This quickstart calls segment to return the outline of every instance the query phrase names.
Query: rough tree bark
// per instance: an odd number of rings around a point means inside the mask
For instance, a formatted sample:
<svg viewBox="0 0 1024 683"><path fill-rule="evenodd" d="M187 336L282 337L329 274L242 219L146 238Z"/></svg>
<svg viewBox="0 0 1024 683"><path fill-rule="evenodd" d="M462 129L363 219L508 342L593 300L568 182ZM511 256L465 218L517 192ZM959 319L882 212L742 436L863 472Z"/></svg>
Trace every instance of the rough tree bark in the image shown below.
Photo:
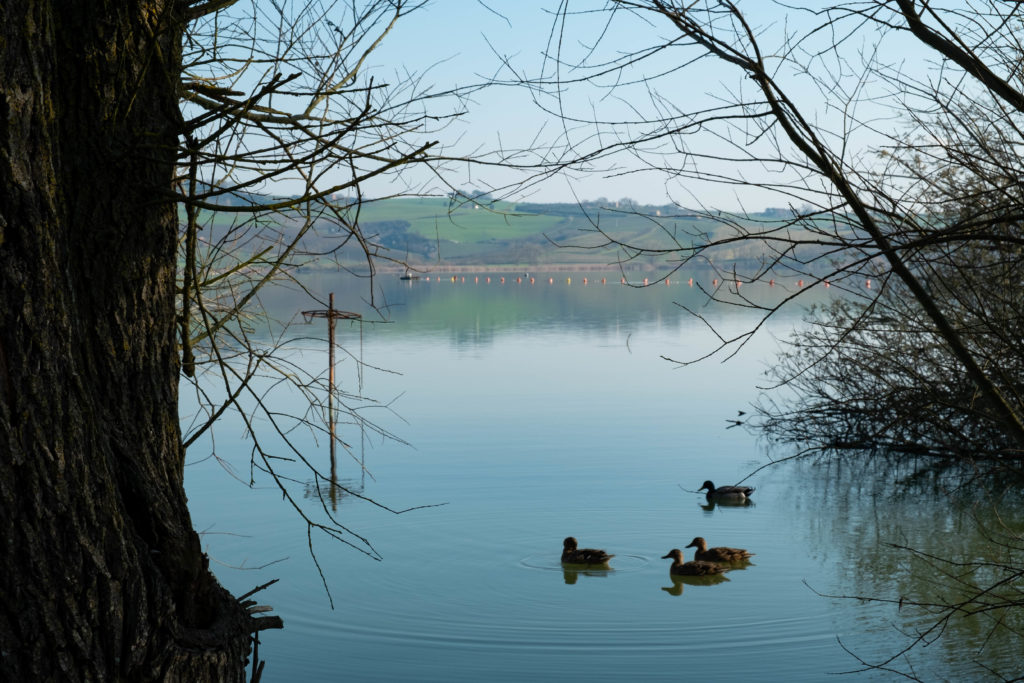
<svg viewBox="0 0 1024 683"><path fill-rule="evenodd" d="M252 625L242 609L209 572L187 510L177 406L178 361L175 340L176 213L169 196L180 117L177 98L184 5L174 0L0 1L0 488L4 567L0 575L0 680L237 680L243 676Z"/></svg>

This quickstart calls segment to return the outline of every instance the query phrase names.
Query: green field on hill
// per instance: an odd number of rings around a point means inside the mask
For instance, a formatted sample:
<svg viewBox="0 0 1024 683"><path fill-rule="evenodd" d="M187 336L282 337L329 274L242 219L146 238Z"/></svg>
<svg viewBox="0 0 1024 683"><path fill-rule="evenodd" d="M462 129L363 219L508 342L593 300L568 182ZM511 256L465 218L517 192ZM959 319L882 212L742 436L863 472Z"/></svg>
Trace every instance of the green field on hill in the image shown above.
<svg viewBox="0 0 1024 683"><path fill-rule="evenodd" d="M358 211L349 213L347 220L357 220L365 237L386 257L418 267L498 266L587 265L601 266L623 263L629 268L666 269L679 262L679 250L731 235L735 226L673 206L637 206L615 203L551 204L498 202L442 198L392 198L365 201ZM308 253L330 253L340 261L363 261L356 244L337 248L346 233L326 218L318 220L316 229L303 238L302 250ZM718 265L758 262L766 257L762 243L746 240L704 255ZM219 234L254 234L254 225L238 228L245 214L222 214L212 218L208 212L202 212L208 229L199 236L214 241ZM303 222L283 214L272 225L263 222L275 239L293 234ZM777 212L747 217L743 223L761 230L781 222ZM621 244L662 253L638 255ZM798 237L800 230L790 230L790 237ZM261 240L251 240L254 250Z"/></svg>
<svg viewBox="0 0 1024 683"><path fill-rule="evenodd" d="M719 222L669 207L606 208L597 205L484 203L468 201L455 202L447 199L413 199L409 198L366 203L360 213L360 224L368 234L379 236L379 242L392 249L408 251L411 262L434 262L496 264L592 263L597 264L615 263L629 256L623 249L610 243L610 239L642 248L667 249L679 245L689 246L719 232L722 226Z"/></svg>
<svg viewBox="0 0 1024 683"><path fill-rule="evenodd" d="M496 239L504 240L521 239L551 231L562 221L562 217L517 213L513 203L497 202L489 206L472 203L455 204L446 199L422 198L393 199L365 204L360 213L360 222L364 224L385 221L404 221L408 223L408 231L427 239L466 243L476 243Z"/></svg>

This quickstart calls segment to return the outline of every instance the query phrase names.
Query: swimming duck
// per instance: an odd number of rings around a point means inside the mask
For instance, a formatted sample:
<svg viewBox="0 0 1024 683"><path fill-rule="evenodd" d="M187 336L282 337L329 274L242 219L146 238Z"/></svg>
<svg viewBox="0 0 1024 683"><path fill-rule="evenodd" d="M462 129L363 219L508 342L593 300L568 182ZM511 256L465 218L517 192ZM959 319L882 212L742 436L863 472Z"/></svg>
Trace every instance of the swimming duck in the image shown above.
<svg viewBox="0 0 1024 683"><path fill-rule="evenodd" d="M577 548L577 540L571 536L564 539L561 559L561 563L587 565L604 565L615 555L607 553L602 549Z"/></svg>
<svg viewBox="0 0 1024 683"><path fill-rule="evenodd" d="M687 547L696 547L694 554L696 560L700 561L721 562L728 563L743 562L749 559L753 554L744 549L727 547L716 547L708 548L704 537L696 537Z"/></svg>
<svg viewBox="0 0 1024 683"><path fill-rule="evenodd" d="M724 573L728 569L712 562L702 561L696 561L684 562L682 550L676 549L672 549L668 554L662 557L662 559L672 558L673 562L670 568L670 574L682 576L705 576Z"/></svg>
<svg viewBox="0 0 1024 683"><path fill-rule="evenodd" d="M744 500L752 495L755 489L753 487L741 486L725 486L716 488L710 480L706 480L703 484L697 491L707 489L706 495L709 500L714 499L734 500L739 501Z"/></svg>

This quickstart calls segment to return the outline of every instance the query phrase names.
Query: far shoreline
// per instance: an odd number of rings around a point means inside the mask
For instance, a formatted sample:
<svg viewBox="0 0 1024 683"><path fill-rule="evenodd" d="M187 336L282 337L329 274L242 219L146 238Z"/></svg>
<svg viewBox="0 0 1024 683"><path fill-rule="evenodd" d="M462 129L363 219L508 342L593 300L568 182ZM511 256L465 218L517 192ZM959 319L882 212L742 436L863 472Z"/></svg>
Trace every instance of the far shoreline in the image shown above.
<svg viewBox="0 0 1024 683"><path fill-rule="evenodd" d="M409 264L408 268L402 265L391 264L378 266L377 270L378 274L404 274L408 271L411 275L427 275L433 273L532 273L563 272L635 272L639 271L650 272L669 270L667 266L610 264L532 264L478 265L442 264Z"/></svg>

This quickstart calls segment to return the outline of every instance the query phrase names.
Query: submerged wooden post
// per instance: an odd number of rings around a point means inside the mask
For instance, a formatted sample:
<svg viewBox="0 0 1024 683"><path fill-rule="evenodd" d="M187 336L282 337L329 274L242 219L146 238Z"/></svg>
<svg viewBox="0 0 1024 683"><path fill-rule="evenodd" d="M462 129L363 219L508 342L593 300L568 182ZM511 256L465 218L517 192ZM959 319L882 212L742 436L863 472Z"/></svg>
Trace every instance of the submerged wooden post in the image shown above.
<svg viewBox="0 0 1024 683"><path fill-rule="evenodd" d="M332 291L329 295L329 309L310 310L301 312L308 322L313 318L326 318L328 323L329 367L328 418L330 445L330 457L332 490L336 480L336 422L333 397L335 392L335 319L361 319L361 315L353 312L339 311L334 308L334 294Z"/></svg>
<svg viewBox="0 0 1024 683"><path fill-rule="evenodd" d="M330 446L331 479L333 484L336 477L336 422L333 404L333 397L335 390L335 357L334 352L335 344L334 292L329 293L328 324L329 370L328 414Z"/></svg>

